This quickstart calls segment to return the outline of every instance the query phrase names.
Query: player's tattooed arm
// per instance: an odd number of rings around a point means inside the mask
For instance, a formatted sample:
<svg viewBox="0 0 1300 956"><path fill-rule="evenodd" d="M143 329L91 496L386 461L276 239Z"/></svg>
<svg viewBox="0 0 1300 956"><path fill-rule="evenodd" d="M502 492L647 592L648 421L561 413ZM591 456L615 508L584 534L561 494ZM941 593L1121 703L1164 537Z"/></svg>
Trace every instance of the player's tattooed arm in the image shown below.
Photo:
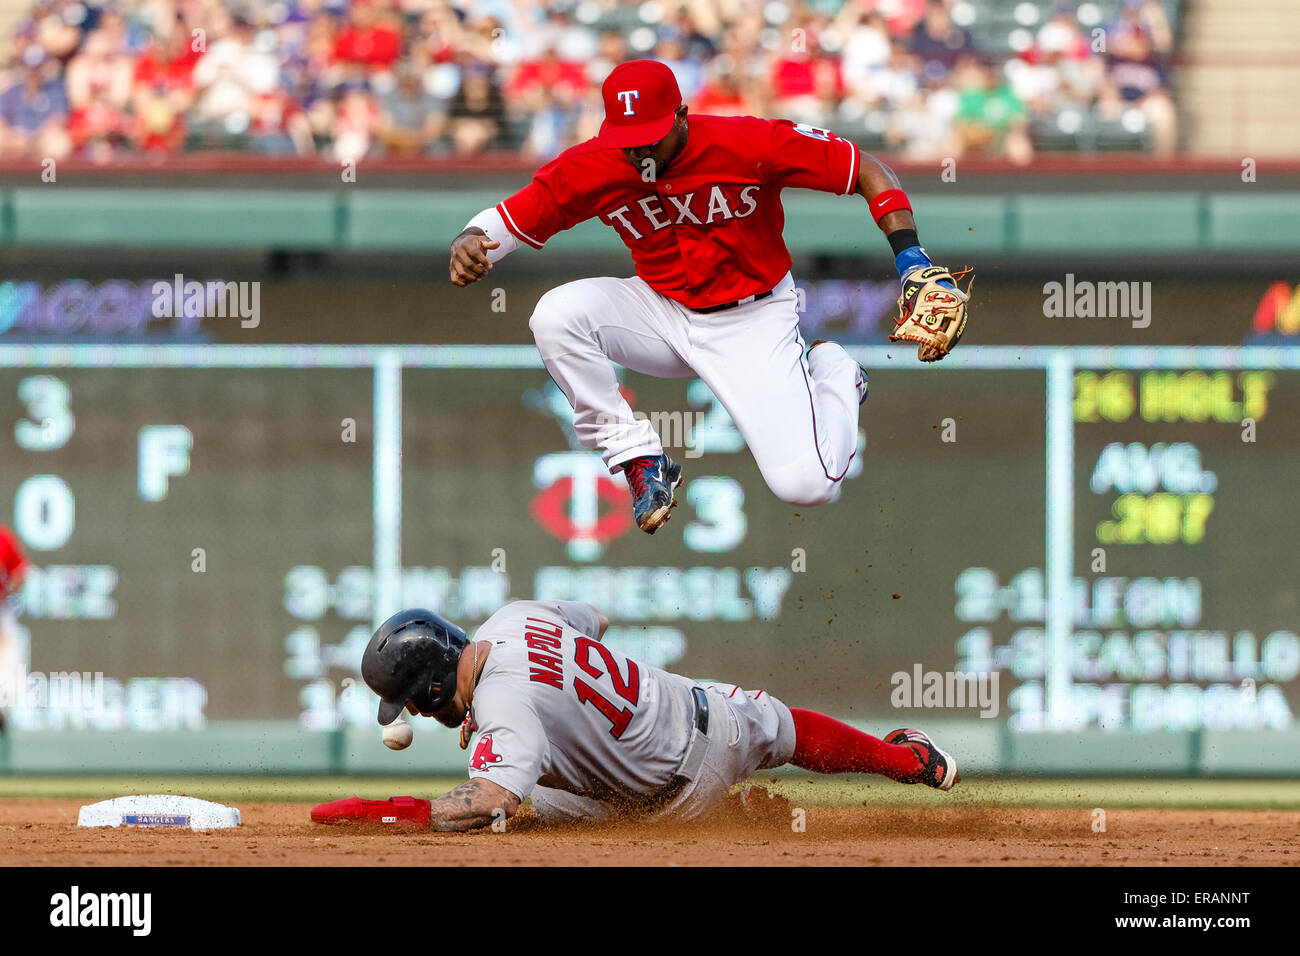
<svg viewBox="0 0 1300 956"><path fill-rule="evenodd" d="M450 279L453 284L462 287L466 286L486 276L493 267L487 255L487 250L499 248L500 243L490 239L482 228L475 226L468 226L452 243L450 249Z"/></svg>
<svg viewBox="0 0 1300 956"><path fill-rule="evenodd" d="M889 166L867 153L860 151L860 166L856 192L866 198L869 204L881 193L893 189L901 189L901 184L897 176ZM907 209L897 209L883 216L877 223L886 236L900 229L915 230L916 225L912 212Z"/></svg>
<svg viewBox="0 0 1300 956"><path fill-rule="evenodd" d="M516 813L520 804L519 798L511 792L482 778L471 778L441 797L431 802L431 829L438 831L461 832L485 827L499 819L508 818Z"/></svg>

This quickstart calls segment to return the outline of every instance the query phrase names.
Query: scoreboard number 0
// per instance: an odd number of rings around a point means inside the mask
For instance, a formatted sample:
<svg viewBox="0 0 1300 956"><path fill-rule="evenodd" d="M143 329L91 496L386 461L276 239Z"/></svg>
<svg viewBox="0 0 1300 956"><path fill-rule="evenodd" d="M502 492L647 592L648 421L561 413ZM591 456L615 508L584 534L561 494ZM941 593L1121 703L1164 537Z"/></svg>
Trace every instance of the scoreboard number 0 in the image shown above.
<svg viewBox="0 0 1300 956"><path fill-rule="evenodd" d="M19 487L15 497L14 512L15 528L23 542L34 551L52 551L62 547L71 537L75 524L75 502L73 494L64 481L56 475L45 474L28 477Z"/></svg>

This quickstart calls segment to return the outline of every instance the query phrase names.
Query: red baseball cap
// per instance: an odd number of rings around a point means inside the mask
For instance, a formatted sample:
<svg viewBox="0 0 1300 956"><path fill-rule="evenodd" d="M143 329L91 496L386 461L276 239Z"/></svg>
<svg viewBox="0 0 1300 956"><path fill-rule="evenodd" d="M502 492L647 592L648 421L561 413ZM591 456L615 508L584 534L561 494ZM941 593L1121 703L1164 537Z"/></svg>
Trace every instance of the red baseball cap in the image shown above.
<svg viewBox="0 0 1300 956"><path fill-rule="evenodd" d="M664 138L673 127L676 111L683 101L674 73L665 64L652 60L633 60L614 67L602 86L605 116L597 137L598 145L608 148L628 148L650 145Z"/></svg>

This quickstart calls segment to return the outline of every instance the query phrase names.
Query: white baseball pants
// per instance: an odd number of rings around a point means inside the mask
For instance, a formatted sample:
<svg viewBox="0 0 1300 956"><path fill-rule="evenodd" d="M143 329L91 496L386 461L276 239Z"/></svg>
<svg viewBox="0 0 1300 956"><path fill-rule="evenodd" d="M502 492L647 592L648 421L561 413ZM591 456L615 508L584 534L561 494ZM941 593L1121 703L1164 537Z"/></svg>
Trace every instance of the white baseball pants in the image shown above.
<svg viewBox="0 0 1300 956"><path fill-rule="evenodd" d="M547 370L575 409L575 431L586 448L599 448L612 473L633 457L662 454L663 448L650 420L636 419L622 395L612 362L658 378L700 377L726 409L749 447L768 486L782 500L801 507L834 501L856 449L859 405L857 386L858 366L841 346L827 342L805 359L805 345L799 333L796 290L788 273L769 297L715 313L699 314L655 292L641 278L590 278L567 283L544 294L529 323Z"/></svg>

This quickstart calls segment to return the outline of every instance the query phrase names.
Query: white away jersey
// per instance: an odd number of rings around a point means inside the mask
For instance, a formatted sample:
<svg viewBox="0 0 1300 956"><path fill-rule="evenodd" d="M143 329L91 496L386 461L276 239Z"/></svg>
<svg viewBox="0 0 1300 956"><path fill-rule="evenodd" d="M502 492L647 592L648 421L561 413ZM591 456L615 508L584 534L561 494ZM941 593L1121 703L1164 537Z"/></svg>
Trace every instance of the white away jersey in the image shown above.
<svg viewBox="0 0 1300 956"><path fill-rule="evenodd" d="M599 632L599 620L592 606L573 602L519 601L500 609L479 628L472 639L493 644L472 699L472 713L480 732L469 763L469 777L483 777L524 799L537 784L599 799L633 798L661 790L679 766L693 727L694 705L690 680L628 659L592 638Z"/></svg>

